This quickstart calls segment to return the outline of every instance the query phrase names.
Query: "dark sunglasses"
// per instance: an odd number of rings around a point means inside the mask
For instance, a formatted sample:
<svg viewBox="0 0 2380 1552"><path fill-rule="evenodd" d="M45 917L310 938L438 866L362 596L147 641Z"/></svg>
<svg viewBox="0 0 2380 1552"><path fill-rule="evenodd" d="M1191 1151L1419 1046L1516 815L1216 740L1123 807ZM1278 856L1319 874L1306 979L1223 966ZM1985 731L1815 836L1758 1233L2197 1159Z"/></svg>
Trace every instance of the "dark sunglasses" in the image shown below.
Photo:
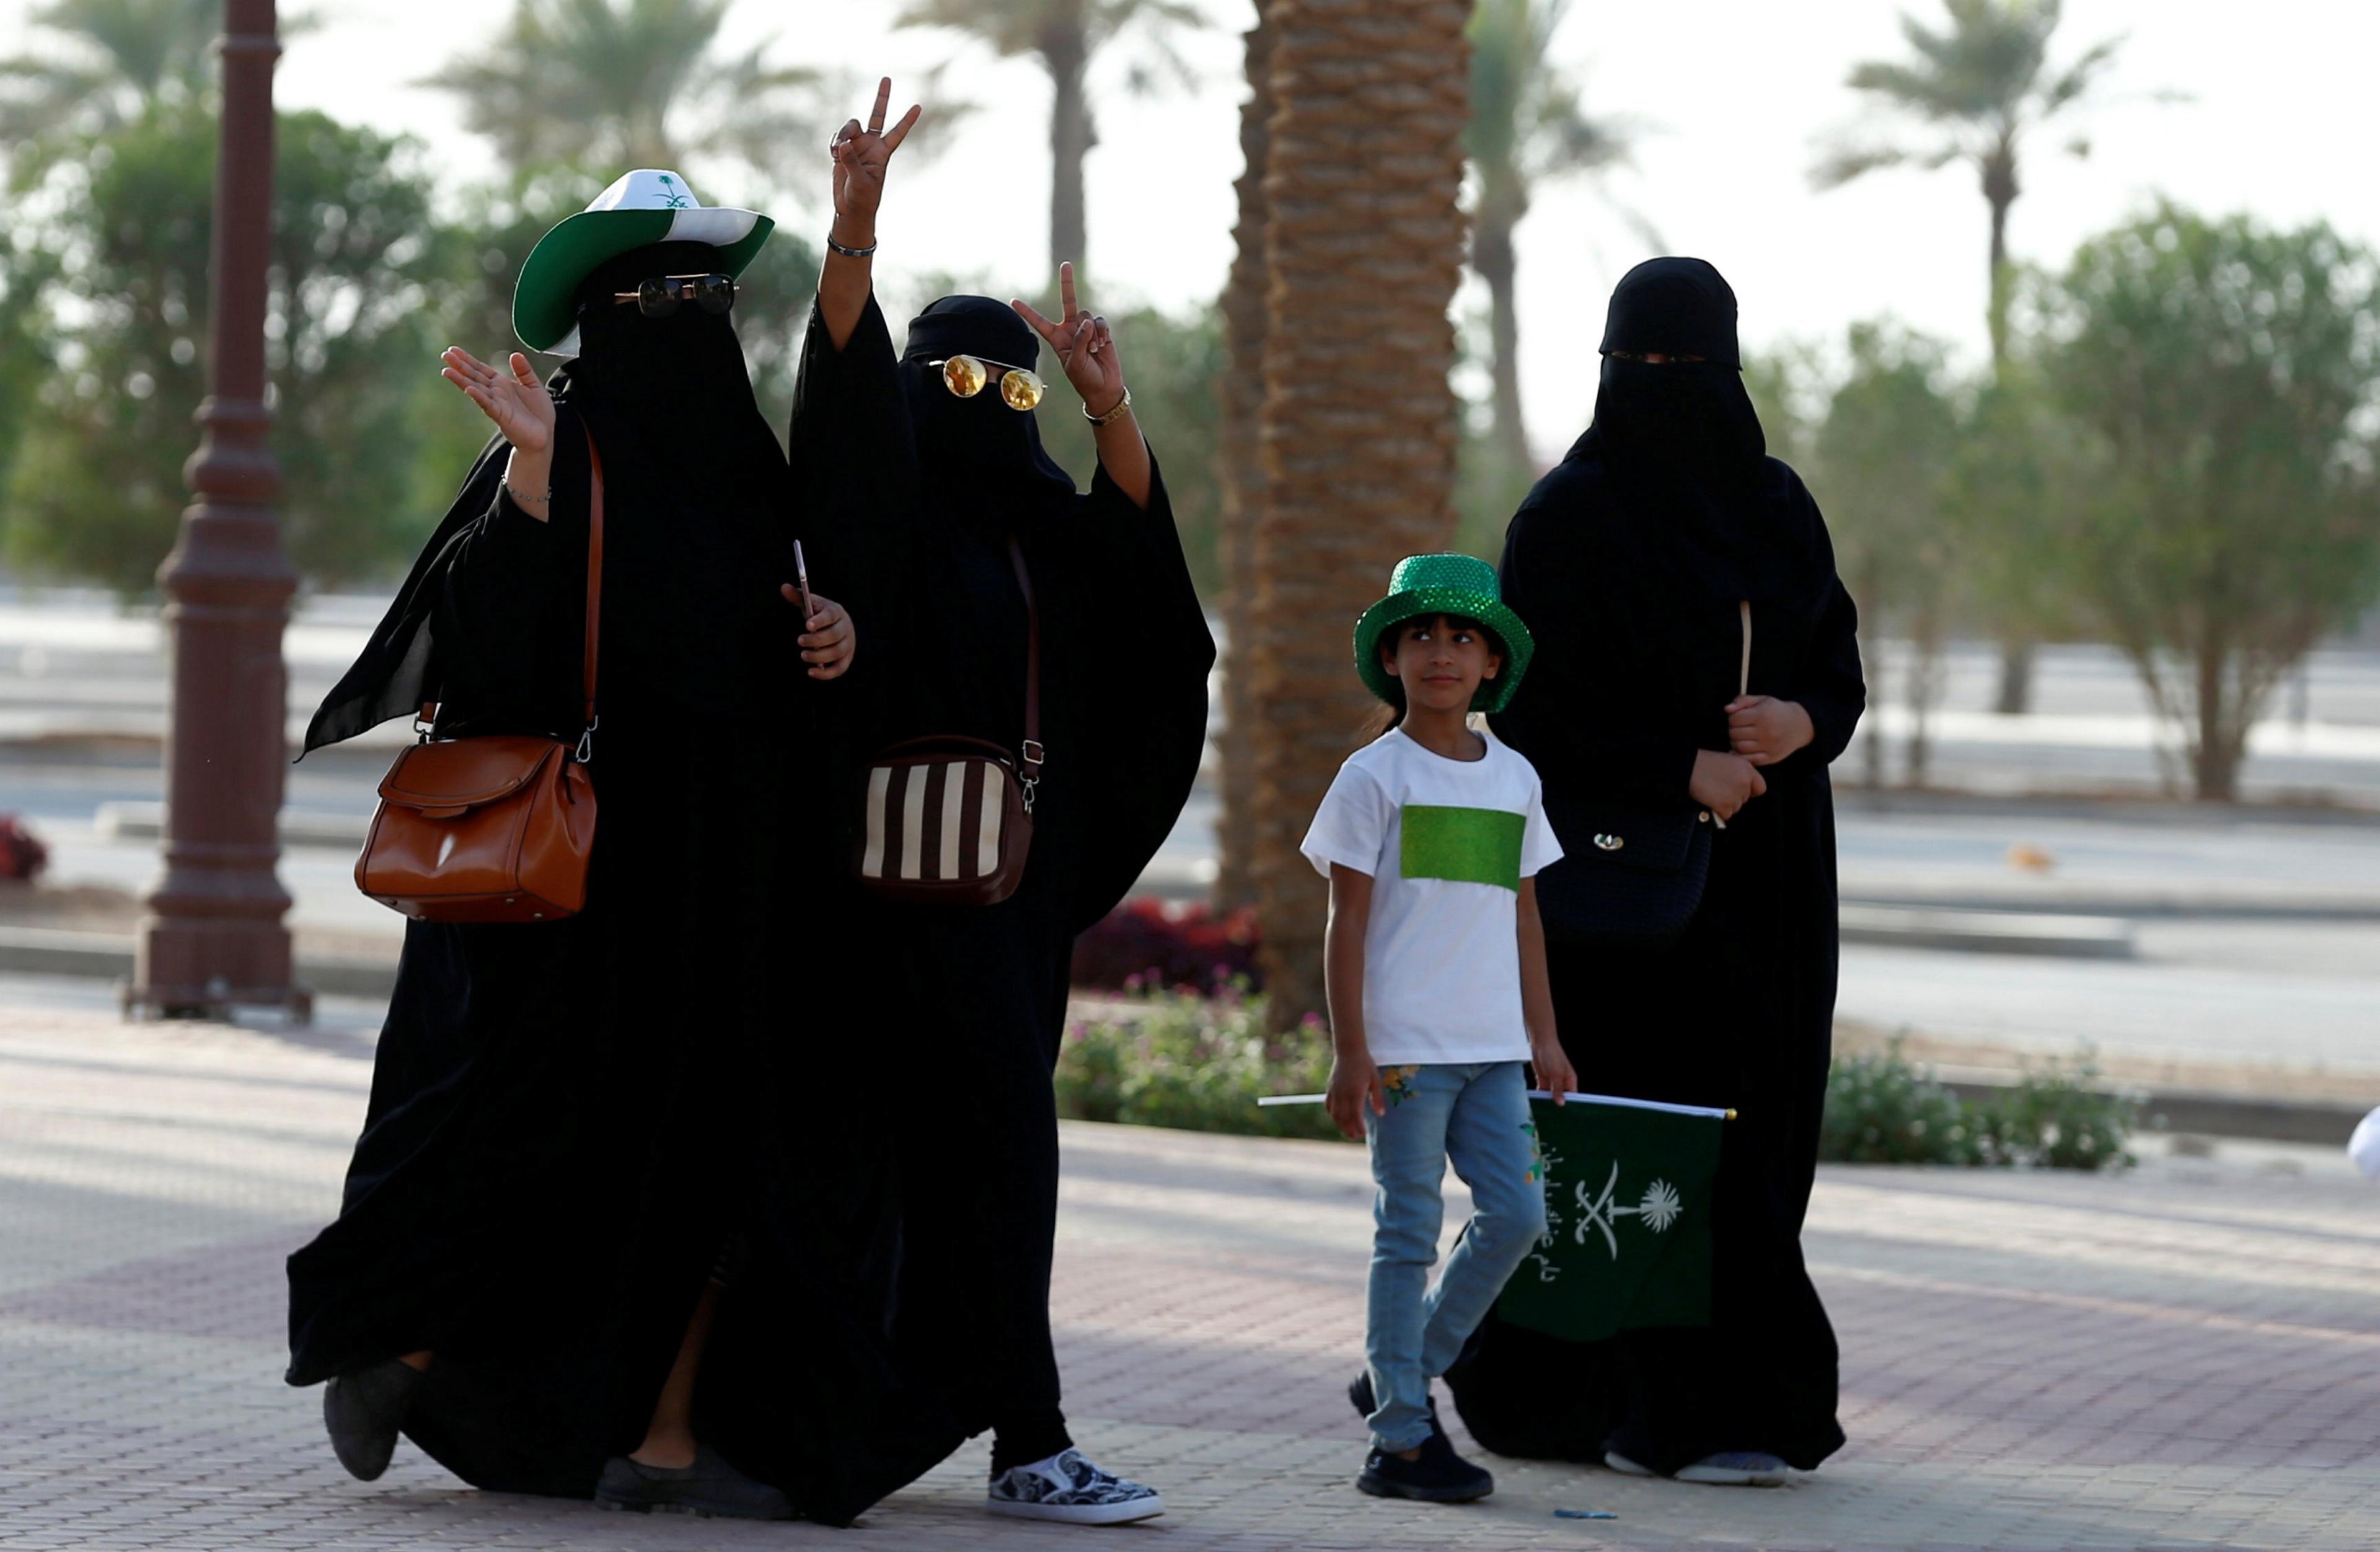
<svg viewBox="0 0 2380 1552"><path fill-rule="evenodd" d="M722 273L657 276L641 282L635 291L614 293L615 306L635 302L643 317L664 318L673 315L683 302L690 302L710 315L725 315L733 307L737 291L735 281Z"/></svg>

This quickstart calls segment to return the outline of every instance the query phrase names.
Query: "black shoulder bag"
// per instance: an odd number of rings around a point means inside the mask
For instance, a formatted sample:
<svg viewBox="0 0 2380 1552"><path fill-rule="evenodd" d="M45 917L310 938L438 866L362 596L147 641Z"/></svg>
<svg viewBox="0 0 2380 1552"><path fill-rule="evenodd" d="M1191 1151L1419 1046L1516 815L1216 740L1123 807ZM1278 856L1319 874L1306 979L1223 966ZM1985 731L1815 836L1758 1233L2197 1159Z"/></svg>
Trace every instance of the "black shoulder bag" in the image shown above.
<svg viewBox="0 0 2380 1552"><path fill-rule="evenodd" d="M1546 798L1547 816L1566 855L1536 876L1538 910L1548 941L1572 946L1658 948L1673 942L1682 934L1703 900L1717 831L1725 829L1725 820L1688 800L1676 805L1636 805L1588 798L1566 799L1549 790ZM1740 602L1742 642L1739 695L1747 694L1752 640L1751 604Z"/></svg>

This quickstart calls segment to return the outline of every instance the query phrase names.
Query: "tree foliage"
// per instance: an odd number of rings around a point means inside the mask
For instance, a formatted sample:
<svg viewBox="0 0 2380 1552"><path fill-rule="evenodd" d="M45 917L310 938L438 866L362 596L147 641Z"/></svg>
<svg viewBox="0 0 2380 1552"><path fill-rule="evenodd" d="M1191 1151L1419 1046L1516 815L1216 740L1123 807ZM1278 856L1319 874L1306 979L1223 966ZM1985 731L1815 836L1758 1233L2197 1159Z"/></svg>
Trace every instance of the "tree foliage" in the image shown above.
<svg viewBox="0 0 2380 1552"><path fill-rule="evenodd" d="M722 53L716 42L731 0L518 0L494 46L461 56L425 83L452 91L464 105L466 127L491 139L507 166L523 175L554 164L610 170L596 187L633 166L683 168L706 159L737 163L756 172L764 187L778 184L790 149L822 147L830 126L846 115L829 95L843 94L844 83L813 69L773 64L769 41L742 53Z"/></svg>
<svg viewBox="0 0 2380 1552"><path fill-rule="evenodd" d="M129 594L148 589L188 498L182 466L196 445L195 412L204 391L215 120L200 103L158 101L125 128L90 138L47 186L62 213L16 261L44 272L33 294L59 367L29 409L5 517L8 554L28 567L96 578ZM334 581L370 575L425 524L415 455L435 347L431 308L451 258L430 214L430 188L407 143L304 112L281 117L268 333L274 448L283 467L281 516L291 554L307 576Z"/></svg>
<svg viewBox="0 0 2380 1552"><path fill-rule="evenodd" d="M1589 115L1583 103L1583 86L1549 57L1551 40L1569 10L1569 0L1478 0L1469 21L1471 101L1464 144L1477 185L1471 262L1490 292L1491 448L1481 452L1501 455L1524 491L1534 473L1518 385L1515 233L1540 187L1558 178L1609 171L1629 160L1635 130L1620 118Z"/></svg>
<svg viewBox="0 0 2380 1552"><path fill-rule="evenodd" d="M30 179L79 138L119 129L140 116L153 101L197 101L210 85L208 55L223 23L221 0L55 0L32 11L28 18L42 47L0 62L0 142L11 148L20 178Z"/></svg>
<svg viewBox="0 0 2380 1552"><path fill-rule="evenodd" d="M2374 420L2380 406L2380 271L2372 253L2318 223L2283 233L2241 217L2210 221L2169 205L2083 246L2061 278L2046 361L2059 404L2087 435L2082 485L2067 515L2068 576L2101 626L2131 661L2158 709L2183 729L2188 760L2200 797L2232 798L2249 730L2277 683L2318 640L2370 601L2380 580L2380 499Z"/></svg>
<svg viewBox="0 0 2380 1552"><path fill-rule="evenodd" d="M1832 394L1812 446L1839 567L1870 633L1890 628L1911 645L1904 696L1915 720L1907 752L1909 782L1922 785L1926 772L1925 716L1939 696L1941 654L1950 628L1959 546L1948 513L1949 478L1961 432L1943 343L1881 321L1852 325L1848 337L1849 369ZM1880 785L1884 740L1872 735L1866 743L1870 782ZM1870 652L1871 700L1882 700L1883 661Z"/></svg>

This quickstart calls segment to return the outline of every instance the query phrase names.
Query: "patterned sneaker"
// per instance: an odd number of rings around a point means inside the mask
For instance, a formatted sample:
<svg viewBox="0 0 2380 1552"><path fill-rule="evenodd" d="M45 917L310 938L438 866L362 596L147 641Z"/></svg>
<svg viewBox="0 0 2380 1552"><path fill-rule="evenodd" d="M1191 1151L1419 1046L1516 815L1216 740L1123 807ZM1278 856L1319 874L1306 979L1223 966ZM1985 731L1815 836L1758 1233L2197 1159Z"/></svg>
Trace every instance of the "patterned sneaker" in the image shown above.
<svg viewBox="0 0 2380 1552"><path fill-rule="evenodd" d="M1166 1512L1161 1496L1146 1485L1114 1476L1091 1461L1073 1448L1032 1464L1013 1468L993 1477L988 1492L988 1509L997 1514L1082 1524L1119 1524L1154 1518Z"/></svg>

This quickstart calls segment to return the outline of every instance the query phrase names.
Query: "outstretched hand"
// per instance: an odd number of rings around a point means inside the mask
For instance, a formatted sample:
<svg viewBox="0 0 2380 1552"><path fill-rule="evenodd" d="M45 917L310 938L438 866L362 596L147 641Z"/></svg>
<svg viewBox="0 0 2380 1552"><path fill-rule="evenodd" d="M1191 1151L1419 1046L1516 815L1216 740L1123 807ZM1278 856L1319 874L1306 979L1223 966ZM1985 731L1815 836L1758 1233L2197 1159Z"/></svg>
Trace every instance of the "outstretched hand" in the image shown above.
<svg viewBox="0 0 2380 1552"><path fill-rule="evenodd" d="M852 247L872 246L874 223L880 203L890 160L919 118L922 105L913 104L889 131L884 127L892 93L892 80L881 79L866 127L855 117L839 129L829 146L832 161L832 188L838 239Z"/></svg>
<svg viewBox="0 0 2380 1552"><path fill-rule="evenodd" d="M1050 346L1089 414L1104 415L1123 401L1125 389L1124 376L1114 338L1105 319L1079 309L1072 264L1062 263L1059 275L1062 318L1053 322L1023 299L1012 299L1012 307Z"/></svg>
<svg viewBox="0 0 2380 1552"><path fill-rule="evenodd" d="M451 346L442 355L442 375L470 398L493 423L511 446L528 455L544 452L551 446L556 419L555 404L542 382L537 378L526 355L516 352L510 356L506 371L484 363L459 346Z"/></svg>

